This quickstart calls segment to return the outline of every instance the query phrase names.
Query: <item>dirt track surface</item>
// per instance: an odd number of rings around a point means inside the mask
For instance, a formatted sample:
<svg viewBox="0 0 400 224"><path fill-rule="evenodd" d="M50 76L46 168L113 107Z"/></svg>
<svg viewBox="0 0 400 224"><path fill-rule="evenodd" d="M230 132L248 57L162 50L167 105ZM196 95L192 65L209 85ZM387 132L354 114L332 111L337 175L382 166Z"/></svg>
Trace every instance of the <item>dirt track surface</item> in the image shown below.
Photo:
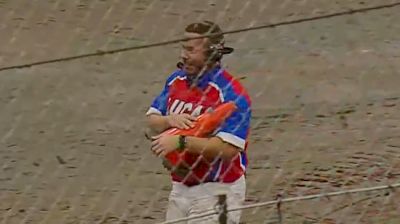
<svg viewBox="0 0 400 224"><path fill-rule="evenodd" d="M236 49L235 54L226 58L225 66L242 81L249 91L253 100L254 113L249 158L247 203L273 200L280 191L287 197L381 185L400 181L400 23L400 12L398 7L317 21L231 35L227 36L227 43ZM167 75L174 69L178 54L178 44L112 55L0 72L0 224L29 223L155 223L163 220L170 185L168 175L157 158L150 153L148 142L143 138L144 114L153 97L159 92ZM355 8L395 2L387 0L353 1L349 0L327 1L308 0L276 4L271 1L200 1L166 0L108 1L45 1L1 0L0 5L0 67L177 38L186 24L199 19L215 20L226 30L305 17ZM381 191L377 192L283 204L283 223L400 223L399 192ZM276 223L276 207L245 210L242 223Z"/></svg>

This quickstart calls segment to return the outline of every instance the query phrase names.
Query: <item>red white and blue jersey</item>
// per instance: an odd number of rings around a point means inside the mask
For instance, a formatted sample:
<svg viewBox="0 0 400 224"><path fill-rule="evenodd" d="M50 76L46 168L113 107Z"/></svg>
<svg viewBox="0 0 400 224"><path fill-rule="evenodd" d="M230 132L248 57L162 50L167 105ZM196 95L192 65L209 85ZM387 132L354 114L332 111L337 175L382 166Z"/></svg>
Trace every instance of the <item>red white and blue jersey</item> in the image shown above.
<svg viewBox="0 0 400 224"><path fill-rule="evenodd" d="M192 176L188 178L182 178L172 173L172 177L173 181L182 182L189 186L197 184L201 182L219 182L230 183L235 181L244 175L247 165L247 155L246 155L251 116L251 100L244 87L225 70L218 66L212 70L204 74L197 80L197 84L191 88L191 81L184 71L179 69L169 76L163 90L160 95L155 98L149 110L147 111L147 115L154 114L164 115L186 113L197 116L207 111L212 109L225 102L234 101L238 109L214 132L214 135L231 144L241 149L238 155L230 161L225 161L221 159L217 159L213 161L204 161L198 162L199 155L190 155L185 157L185 163L192 166Z"/></svg>

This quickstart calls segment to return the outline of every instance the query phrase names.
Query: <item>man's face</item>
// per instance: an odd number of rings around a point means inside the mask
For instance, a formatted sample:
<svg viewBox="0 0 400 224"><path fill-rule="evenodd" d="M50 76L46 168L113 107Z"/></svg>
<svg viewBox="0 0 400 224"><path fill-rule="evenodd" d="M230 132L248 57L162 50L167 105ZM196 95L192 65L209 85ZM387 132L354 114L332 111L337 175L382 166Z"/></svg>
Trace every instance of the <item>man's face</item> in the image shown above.
<svg viewBox="0 0 400 224"><path fill-rule="evenodd" d="M181 57L183 64L184 64L183 69L188 75L198 75L201 70L206 64L208 57L206 51L207 53L207 48L208 44L207 43L208 39L206 38L201 38L197 39L193 39L183 42L182 43L182 48L180 57ZM193 33L185 33L185 37L190 38L201 36L199 34Z"/></svg>

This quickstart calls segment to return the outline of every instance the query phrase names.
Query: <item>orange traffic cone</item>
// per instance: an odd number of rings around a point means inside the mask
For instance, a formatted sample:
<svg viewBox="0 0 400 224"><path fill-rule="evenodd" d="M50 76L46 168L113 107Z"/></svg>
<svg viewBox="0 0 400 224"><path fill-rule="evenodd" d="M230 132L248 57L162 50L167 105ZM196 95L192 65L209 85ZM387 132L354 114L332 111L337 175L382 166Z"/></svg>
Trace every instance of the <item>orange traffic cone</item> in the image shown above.
<svg viewBox="0 0 400 224"><path fill-rule="evenodd" d="M161 134L176 135L180 135L200 137L205 137L209 135L215 131L237 108L234 102L228 102L220 105L214 110L210 112L207 112L199 116L196 120L193 128L184 130L185 129L172 128L165 131ZM166 155L165 159L164 164L167 168L178 168L183 160L185 153L184 149L183 152L173 151Z"/></svg>

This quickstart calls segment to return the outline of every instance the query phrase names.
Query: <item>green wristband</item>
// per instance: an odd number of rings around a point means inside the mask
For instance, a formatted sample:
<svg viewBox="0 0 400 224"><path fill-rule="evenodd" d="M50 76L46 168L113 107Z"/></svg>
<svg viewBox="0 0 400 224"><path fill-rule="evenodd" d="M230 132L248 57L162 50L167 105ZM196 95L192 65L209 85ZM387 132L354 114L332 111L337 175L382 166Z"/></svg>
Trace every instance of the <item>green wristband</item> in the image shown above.
<svg viewBox="0 0 400 224"><path fill-rule="evenodd" d="M179 136L179 137L177 150L179 151L183 151L185 149L186 145L186 136L182 135Z"/></svg>

